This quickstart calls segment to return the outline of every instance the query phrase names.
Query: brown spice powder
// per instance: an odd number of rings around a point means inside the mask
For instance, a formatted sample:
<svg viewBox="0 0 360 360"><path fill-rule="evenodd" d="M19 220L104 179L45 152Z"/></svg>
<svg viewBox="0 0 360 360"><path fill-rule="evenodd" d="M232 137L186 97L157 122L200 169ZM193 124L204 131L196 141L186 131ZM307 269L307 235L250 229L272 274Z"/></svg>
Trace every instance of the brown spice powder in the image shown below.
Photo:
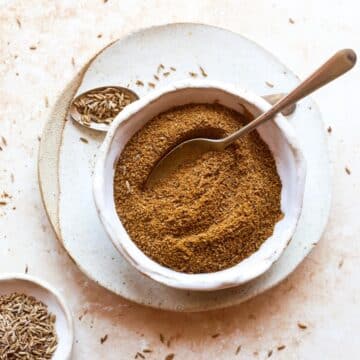
<svg viewBox="0 0 360 360"><path fill-rule="evenodd" d="M142 251L158 263L178 271L189 273L202 273L218 271L233 266L256 251L267 238L272 235L275 223L281 218L280 201L281 184L271 152L255 131L236 142L223 152L208 152L194 162L184 164L175 172L160 181L152 188L144 190L144 184L154 164L170 149L184 140L198 136L222 137L237 130L249 120L234 111L217 104L192 104L171 109L157 116L131 138L122 153L116 166L114 185L114 193L116 209L123 224L132 239Z"/></svg>

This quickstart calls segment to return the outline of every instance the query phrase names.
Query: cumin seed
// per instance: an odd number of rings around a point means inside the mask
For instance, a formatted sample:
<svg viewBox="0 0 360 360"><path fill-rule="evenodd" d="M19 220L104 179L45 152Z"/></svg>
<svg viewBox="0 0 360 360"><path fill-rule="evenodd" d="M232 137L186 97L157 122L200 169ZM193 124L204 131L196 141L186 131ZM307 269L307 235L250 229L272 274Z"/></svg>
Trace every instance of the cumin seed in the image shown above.
<svg viewBox="0 0 360 360"><path fill-rule="evenodd" d="M100 343L103 344L108 338L108 334L104 335L104 336L100 338Z"/></svg>
<svg viewBox="0 0 360 360"><path fill-rule="evenodd" d="M303 323L299 322L298 322L297 326L301 329L303 330L307 329L308 326Z"/></svg>
<svg viewBox="0 0 360 360"><path fill-rule="evenodd" d="M208 75L204 69L200 66L199 67L199 68L203 77L207 77Z"/></svg>

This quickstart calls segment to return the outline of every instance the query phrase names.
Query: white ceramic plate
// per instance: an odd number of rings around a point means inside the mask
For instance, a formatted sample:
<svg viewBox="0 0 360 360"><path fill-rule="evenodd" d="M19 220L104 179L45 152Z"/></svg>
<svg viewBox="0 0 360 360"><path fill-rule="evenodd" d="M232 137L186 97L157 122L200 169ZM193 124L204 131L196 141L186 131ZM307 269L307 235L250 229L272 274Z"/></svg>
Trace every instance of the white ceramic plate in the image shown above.
<svg viewBox="0 0 360 360"><path fill-rule="evenodd" d="M0 295L8 295L15 292L25 294L34 297L48 306L48 310L56 316L55 327L58 339L58 346L52 358L54 360L71 360L71 355L74 335L72 318L68 307L62 297L48 284L32 276L20 274L2 274L0 277Z"/></svg>
<svg viewBox="0 0 360 360"><path fill-rule="evenodd" d="M199 65L207 72L209 80L219 80L237 85L261 95L290 91L299 81L294 74L263 48L235 33L209 26L193 24L173 24L143 30L130 35L114 43L98 55L87 70L78 90L79 80L74 78L57 102L42 137L39 159L40 186L47 211L55 230L67 251L83 272L102 286L132 301L157 308L179 311L199 311L224 307L240 303L272 287L288 276L318 242L326 224L330 206L330 172L324 127L317 107L311 99L307 99L298 104L296 112L288 118L295 130L307 162L307 176L302 214L295 235L281 258L264 275L240 287L207 293L176 290L159 284L138 273L120 256L108 238L97 214L92 195L92 173L97 151L103 139L103 135L83 128L70 121L65 122L66 109L75 93L106 84L128 85L140 96L152 90L149 86L137 87L136 80L155 82L152 77L161 62L167 68L171 66L177 68L168 77L162 76L157 86L190 77L189 72L200 73ZM89 144L80 142L80 136L89 139ZM273 88L266 86L266 81L274 84Z"/></svg>

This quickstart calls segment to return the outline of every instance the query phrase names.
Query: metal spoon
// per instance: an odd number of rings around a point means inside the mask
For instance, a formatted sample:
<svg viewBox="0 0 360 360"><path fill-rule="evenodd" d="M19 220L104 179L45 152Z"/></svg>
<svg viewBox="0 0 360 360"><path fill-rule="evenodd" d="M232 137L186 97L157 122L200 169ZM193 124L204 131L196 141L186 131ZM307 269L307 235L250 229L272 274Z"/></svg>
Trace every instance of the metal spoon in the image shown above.
<svg viewBox="0 0 360 360"><path fill-rule="evenodd" d="M88 122L84 121L84 116L80 113L75 105L76 101L83 97L85 97L89 94L96 93L103 90L113 89L118 90L126 95L130 98L130 102L133 102L139 99L139 96L133 91L127 88L118 86L102 86L104 87L99 87L91 89L78 95L78 96L74 98L70 106L69 110L69 114L71 118L83 126L99 131L106 132L110 125L109 123L92 121Z"/></svg>
<svg viewBox="0 0 360 360"><path fill-rule="evenodd" d="M265 122L271 119L278 113L290 105L291 105L350 70L356 64L356 53L350 49L345 49L338 52L334 55L311 75L287 95L276 103L267 111L234 133L224 138L220 139L197 138L185 141L180 144L166 154L160 160L155 166L147 179L145 186L150 187L158 181L172 172L186 161L195 160L203 154L209 151L222 151L239 138L249 133Z"/></svg>

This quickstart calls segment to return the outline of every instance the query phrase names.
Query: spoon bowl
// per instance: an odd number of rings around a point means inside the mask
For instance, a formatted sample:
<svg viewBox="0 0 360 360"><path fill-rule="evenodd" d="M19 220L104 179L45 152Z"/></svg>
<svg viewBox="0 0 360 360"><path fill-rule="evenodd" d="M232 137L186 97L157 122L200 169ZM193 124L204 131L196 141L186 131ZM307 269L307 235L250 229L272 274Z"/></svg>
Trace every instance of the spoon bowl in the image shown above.
<svg viewBox="0 0 360 360"><path fill-rule="evenodd" d="M139 97L134 91L124 87L118 86L102 86L104 87L99 87L91 89L80 94L75 97L71 103L69 110L69 116L75 121L81 125L91 129L104 132L108 131L110 123L89 121L89 123L85 122L82 114L80 114L75 104L78 100L90 94L96 94L97 92L109 89L114 89L127 95L130 99L130 103L131 103L139 99ZM112 121L115 117L111 119ZM122 110L118 111L121 112Z"/></svg>

